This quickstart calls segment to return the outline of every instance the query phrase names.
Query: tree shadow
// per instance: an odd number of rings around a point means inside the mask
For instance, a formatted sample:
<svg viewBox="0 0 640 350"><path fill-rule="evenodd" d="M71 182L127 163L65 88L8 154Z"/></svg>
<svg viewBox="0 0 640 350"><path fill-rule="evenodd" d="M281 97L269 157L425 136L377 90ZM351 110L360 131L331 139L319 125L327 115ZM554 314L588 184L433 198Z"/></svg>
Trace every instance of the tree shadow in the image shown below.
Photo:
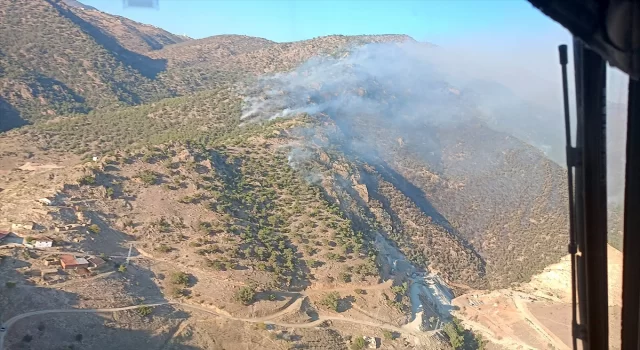
<svg viewBox="0 0 640 350"><path fill-rule="evenodd" d="M302 302L301 309L305 311L303 312L309 317L311 321L314 321L319 319L319 315L317 311L311 304L307 297Z"/></svg>
<svg viewBox="0 0 640 350"><path fill-rule="evenodd" d="M340 313L348 310L352 308L352 304L356 302L356 300L354 296L349 295L349 296L344 297L339 299L338 304L337 310L336 311Z"/></svg>
<svg viewBox="0 0 640 350"><path fill-rule="evenodd" d="M8 131L9 130L23 126L27 125L30 123L21 117L19 112L14 107L1 97L0 98L0 132Z"/></svg>

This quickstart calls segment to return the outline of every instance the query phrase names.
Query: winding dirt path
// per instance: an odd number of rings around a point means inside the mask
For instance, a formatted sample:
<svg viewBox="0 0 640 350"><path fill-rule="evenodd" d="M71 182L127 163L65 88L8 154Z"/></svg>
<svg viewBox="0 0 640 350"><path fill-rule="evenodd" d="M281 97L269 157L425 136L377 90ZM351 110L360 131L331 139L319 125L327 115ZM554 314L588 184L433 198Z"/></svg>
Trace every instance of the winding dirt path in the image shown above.
<svg viewBox="0 0 640 350"><path fill-rule="evenodd" d="M325 321L343 322L378 328L414 336L422 343L430 343L431 332L416 332L411 330L398 327L385 323L379 323L355 319L339 316L319 316L317 320L304 323L288 323L269 321L272 319L292 311L301 303L304 298L300 298L288 307L274 314L262 317L254 318L242 318L220 313L212 309L196 305L170 301L153 303L149 303L117 308L93 309L55 309L32 311L17 315L11 318L2 324L5 329L0 335L0 350L4 349L4 342L5 336L13 325L18 321L32 316L56 313L106 313L130 310L133 310L143 306L154 307L164 305L175 305L184 308L202 312L233 320L252 323L262 323L291 328L311 328L321 326Z"/></svg>

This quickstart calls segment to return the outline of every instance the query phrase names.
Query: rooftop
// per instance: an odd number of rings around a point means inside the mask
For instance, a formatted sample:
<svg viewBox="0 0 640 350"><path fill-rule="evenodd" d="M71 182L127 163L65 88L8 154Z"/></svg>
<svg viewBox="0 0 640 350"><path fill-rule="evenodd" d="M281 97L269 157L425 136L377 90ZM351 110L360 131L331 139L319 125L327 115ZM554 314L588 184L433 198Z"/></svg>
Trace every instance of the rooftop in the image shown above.
<svg viewBox="0 0 640 350"><path fill-rule="evenodd" d="M60 261L66 265L73 265L77 264L75 257L71 255L66 254L60 256Z"/></svg>
<svg viewBox="0 0 640 350"><path fill-rule="evenodd" d="M86 259L82 258L77 258L75 259L76 263L77 264L87 264L87 266L89 262Z"/></svg>
<svg viewBox="0 0 640 350"><path fill-rule="evenodd" d="M96 266L100 266L105 264L106 263L102 258L98 257L95 257L87 259L88 261Z"/></svg>

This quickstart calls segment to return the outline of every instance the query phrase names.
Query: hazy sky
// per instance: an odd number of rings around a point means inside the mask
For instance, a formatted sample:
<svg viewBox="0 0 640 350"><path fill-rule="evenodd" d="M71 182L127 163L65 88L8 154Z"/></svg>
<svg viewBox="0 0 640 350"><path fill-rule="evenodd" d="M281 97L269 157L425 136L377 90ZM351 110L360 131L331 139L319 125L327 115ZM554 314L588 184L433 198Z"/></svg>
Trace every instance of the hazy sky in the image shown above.
<svg viewBox="0 0 640 350"><path fill-rule="evenodd" d="M558 95L559 70L556 46L563 43L571 44L571 37L568 31L544 15L525 0L238 0L159 0L159 9L125 8L123 0L79 0L108 13L124 16L139 22L155 25L171 32L197 38L221 34L240 34L261 37L280 42L302 40L324 35L337 34L349 35L362 34L407 34L420 41L427 41L459 52L467 60L479 60L494 66L487 71L493 76L503 75L503 79L520 83L523 88L533 87L534 91L525 92L535 99ZM609 89L625 85L619 77L610 79ZM625 92L611 91L609 98L617 101ZM552 85L557 89L549 89L542 81Z"/></svg>
<svg viewBox="0 0 640 350"><path fill-rule="evenodd" d="M332 34L373 34L402 33L410 35L417 39L443 44L450 40L462 40L471 33L488 37L495 36L496 41L503 39L512 40L519 36L538 41L547 38L558 38L564 30L540 13L524 0L495 0L491 1L473 0L403 0L390 1L376 0L259 0L255 1L243 0L228 1L218 0L159 0L159 9L124 8L122 0L82 0L85 4L93 6L101 10L158 26L178 34L185 34L194 38L200 38L212 35L232 33L263 37L276 41L292 41Z"/></svg>

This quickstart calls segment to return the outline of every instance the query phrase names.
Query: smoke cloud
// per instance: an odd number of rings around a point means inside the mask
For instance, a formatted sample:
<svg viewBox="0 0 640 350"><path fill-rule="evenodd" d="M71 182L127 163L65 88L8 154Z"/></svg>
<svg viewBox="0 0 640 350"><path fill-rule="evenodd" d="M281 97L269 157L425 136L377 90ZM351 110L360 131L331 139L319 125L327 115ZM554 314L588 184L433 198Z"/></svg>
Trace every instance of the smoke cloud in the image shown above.
<svg viewBox="0 0 640 350"><path fill-rule="evenodd" d="M376 150L390 145L381 143L380 136L391 137L418 154L436 170L445 166L439 158L442 146L434 135L436 129L449 128L479 120L492 129L507 133L539 149L558 164L564 166L564 127L561 99L560 71L554 45L549 46L548 59L539 67L529 61L508 61L508 55L489 55L485 53L438 47L428 44L410 41L401 43L378 43L357 47L339 55L313 58L293 71L263 77L247 91L242 118L245 122L290 117L304 113L321 119L328 117L340 128L340 136L333 129L322 133L332 137L327 144L315 144L319 148L339 144L361 157L373 157ZM610 194L617 199L621 189L617 180ZM306 135L319 134L318 125ZM495 148L505 146L494 141ZM617 170L609 174L616 178ZM478 164L474 166L490 166L490 164Z"/></svg>
<svg viewBox="0 0 640 350"><path fill-rule="evenodd" d="M479 118L496 130L505 131L541 149L558 161L563 160L562 116L529 102L515 94L510 88L499 82L489 80L491 65L477 60L471 61L457 56L455 52L417 42L367 44L337 57L321 57L312 59L293 71L262 78L247 94L242 119L246 121L294 116L303 113L311 115L327 115L348 133L354 128L355 121L393 130L411 139L416 128L427 129L433 125L450 127ZM414 139L421 145L431 143L426 150L437 153L437 145L420 135L415 135ZM359 146L367 147L367 140L360 140ZM503 73L509 69L502 66Z"/></svg>

